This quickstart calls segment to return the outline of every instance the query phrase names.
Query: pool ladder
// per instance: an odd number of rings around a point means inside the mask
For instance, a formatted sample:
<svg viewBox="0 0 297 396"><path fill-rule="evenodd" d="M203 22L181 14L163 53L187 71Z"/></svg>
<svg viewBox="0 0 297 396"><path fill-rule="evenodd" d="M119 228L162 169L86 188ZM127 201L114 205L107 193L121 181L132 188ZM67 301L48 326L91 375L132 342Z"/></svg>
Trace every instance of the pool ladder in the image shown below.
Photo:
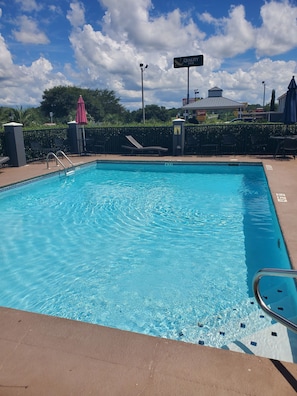
<svg viewBox="0 0 297 396"><path fill-rule="evenodd" d="M48 153L46 158L47 164L47 169L50 169L49 162L50 158L53 157L56 161L56 166L57 166L61 165L63 168L66 176L74 173L75 169L75 165L65 153L61 150L60 150L55 153L54 152L50 152ZM63 158L67 160L70 165L71 166L66 167L64 163L57 157L61 154Z"/></svg>
<svg viewBox="0 0 297 396"><path fill-rule="evenodd" d="M253 281L253 289L255 297L262 310L268 314L268 315L294 332L297 333L297 324L282 316L272 310L263 300L259 290L259 285L260 279L264 276L282 277L291 278L297 279L297 270L290 270L270 268L265 268L258 271L255 275Z"/></svg>

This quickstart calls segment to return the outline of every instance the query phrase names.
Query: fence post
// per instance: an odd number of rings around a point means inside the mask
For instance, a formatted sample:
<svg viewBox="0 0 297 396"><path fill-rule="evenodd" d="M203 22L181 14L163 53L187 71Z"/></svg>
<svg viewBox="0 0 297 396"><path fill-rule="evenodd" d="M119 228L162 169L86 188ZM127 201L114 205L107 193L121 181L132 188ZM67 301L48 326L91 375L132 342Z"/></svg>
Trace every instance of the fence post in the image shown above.
<svg viewBox="0 0 297 396"><path fill-rule="evenodd" d="M22 128L23 124L13 122L9 122L11 123L4 124L4 129L5 145L7 154L10 158L9 163L10 165L18 167L26 165L26 159L24 143L23 130Z"/></svg>
<svg viewBox="0 0 297 396"><path fill-rule="evenodd" d="M70 152L73 154L81 154L83 151L83 143L81 129L79 126L76 122L77 121L70 121L72 122L68 122L68 129L67 134L70 148Z"/></svg>
<svg viewBox="0 0 297 396"><path fill-rule="evenodd" d="M175 156L180 155L184 155L185 132L185 120L183 119L178 118L178 119L173 120L173 155Z"/></svg>

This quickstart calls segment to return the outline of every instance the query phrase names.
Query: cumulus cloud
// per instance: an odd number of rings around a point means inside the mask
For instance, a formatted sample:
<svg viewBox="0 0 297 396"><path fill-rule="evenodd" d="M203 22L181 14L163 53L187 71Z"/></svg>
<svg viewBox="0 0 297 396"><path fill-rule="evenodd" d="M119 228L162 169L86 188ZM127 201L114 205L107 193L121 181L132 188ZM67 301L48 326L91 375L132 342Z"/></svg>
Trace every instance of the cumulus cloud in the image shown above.
<svg viewBox="0 0 297 396"><path fill-rule="evenodd" d="M53 13L59 15L63 15L63 11L62 11L61 7L56 5L50 4L49 6L48 4L48 9Z"/></svg>
<svg viewBox="0 0 297 396"><path fill-rule="evenodd" d="M24 15L16 19L19 29L20 30L13 30L13 34L16 40L22 43L27 44L48 44L49 40L44 32L40 31L37 25L37 22L31 18Z"/></svg>
<svg viewBox="0 0 297 396"><path fill-rule="evenodd" d="M1 55L0 60L0 81L6 80L10 79L13 75L14 72L12 68L13 68L13 62L11 54L8 49L4 39L2 35L0 33L0 51Z"/></svg>
<svg viewBox="0 0 297 396"><path fill-rule="evenodd" d="M45 89L48 89L60 85L71 85L71 82L61 73L54 73L52 64L46 59L41 57L29 66L17 66L10 63L11 71L10 69L11 76L13 73L13 78L7 78L7 80L3 82L0 77L1 87L1 105L12 106L21 104L31 106L35 106L39 103ZM2 69L2 65L0 62L0 70ZM2 51L1 40L0 42L0 47ZM8 77L9 73L6 73L6 77Z"/></svg>
<svg viewBox="0 0 297 396"><path fill-rule="evenodd" d="M27 66L15 64L11 53L2 34L0 34L0 51L1 55L0 60L0 98L2 106L13 106L20 105L37 106L40 102L44 90L59 85L72 85L72 81L67 78L60 72L55 72L51 62L43 57L40 57ZM38 30L37 25L33 19L23 16L18 20L20 30L13 32L18 40L23 45L27 43L40 44L48 43L46 36Z"/></svg>
<svg viewBox="0 0 297 396"><path fill-rule="evenodd" d="M72 29L69 36L75 62L71 63L71 56L61 68L62 72L56 72L54 62L38 55L29 66L16 65L3 37L0 35L0 70L1 104L9 95L12 101L25 97L31 103L39 104L43 91L51 86L76 84L80 86L113 89L128 108L139 108L141 104L141 76L139 64L144 63L149 65L144 74L145 99L146 103L177 107L181 104L181 98L186 97L187 72L185 68L173 69L173 57L204 54L204 66L190 69L190 86L199 90L201 96L206 96L209 89L216 85L224 89L224 96L240 101L247 101L260 104L263 91L261 81L266 80L267 96L270 89L276 89L277 95L284 92L292 75L297 72L297 64L295 60L285 62L266 58L267 56L280 54L297 47L296 37L292 32L296 27L297 7L287 0L277 1L273 0L258 6L260 11L257 27L248 21L243 6L232 6L225 17L217 18L209 13L200 14L197 21L195 14L175 9L163 14L155 12L152 0L98 0L105 12L103 17L94 15L88 21L89 4L83 0L70 0L68 12L62 5L47 4L47 9L59 17L62 10ZM22 7L23 13L14 19L14 37L23 44L46 44L50 41L40 29L35 14L41 10L41 4L34 0L14 0ZM42 47L42 51L50 56L53 51L53 47ZM34 19L25 13L32 11ZM54 23L54 20L47 19L48 24ZM19 25L15 29L15 20ZM203 30L207 24L209 29ZM15 84L16 90L12 89Z"/></svg>
<svg viewBox="0 0 297 396"><path fill-rule="evenodd" d="M219 71L211 75L211 80L213 85L218 85L224 88L224 96L237 101L240 97L243 102L248 98L250 103L262 103L259 99L259 91L262 91L262 82L264 79L266 83L267 101L269 101L269 96L274 88L278 96L284 93L293 73L296 68L296 62L294 61L287 62L283 61L273 61L270 59L266 58L254 63L249 67L245 69L239 68L232 73L225 71Z"/></svg>
<svg viewBox="0 0 297 396"><path fill-rule="evenodd" d="M108 9L105 14L103 26L103 32L114 39L119 39L127 41L134 45L140 46L145 50L166 50L178 47L188 46L189 40L202 39L205 35L198 28L188 14L181 13L180 10L176 9L166 15L162 15L154 18L150 16L149 11L152 6L151 1L147 0L140 0L136 2L133 0L124 0L120 2L116 0L102 0L101 3L105 5Z"/></svg>
<svg viewBox="0 0 297 396"><path fill-rule="evenodd" d="M140 63L149 63L149 67L146 71L146 86L149 90L146 96L156 103L160 94L155 91L162 84L163 89L174 90L181 74L172 71L173 57L184 55L185 49L201 53L198 41L206 35L201 32L188 15L182 14L179 10L175 10L165 15L151 17L149 11L152 6L149 0L124 0L120 2L113 0L102 0L101 4L107 8L102 23L102 29L96 31L94 27L88 24L84 25L81 29L73 29L70 39L78 65L85 74L85 81L94 81L118 92L120 96L135 96L140 84Z"/></svg>
<svg viewBox="0 0 297 396"><path fill-rule="evenodd" d="M287 1L285 1L280 3L273 1L269 3L265 3L260 12L263 22L262 27L257 32L256 51L259 56L270 56L284 53L296 47L297 43L297 7Z"/></svg>
<svg viewBox="0 0 297 396"><path fill-rule="evenodd" d="M75 28L77 28L82 26L85 24L84 5L80 2L74 2L70 4L70 9L67 13L67 18L72 26Z"/></svg>
<svg viewBox="0 0 297 396"><path fill-rule="evenodd" d="M22 10L28 12L35 11L39 11L42 9L42 5L37 3L35 0L15 0L16 3L19 4Z"/></svg>
<svg viewBox="0 0 297 396"><path fill-rule="evenodd" d="M268 75L274 70L277 76L278 62L245 62L245 71L237 65L233 71L231 62L226 69L226 58L234 58L248 51L258 51L260 30L265 31L268 19L264 17L267 13L273 15L279 11L275 2L266 3L262 8L263 25L260 29L253 26L246 18L245 10L242 5L230 7L228 17L216 18L209 13L199 14L199 21L214 26L214 34L208 38L193 21L191 16L176 9L169 13L153 17L150 12L153 6L151 0L124 0L120 2L116 0L100 0L101 5L106 9L100 30L95 30L94 26L86 24L79 29L73 29L70 39L77 63L84 76L83 82L88 85L92 81L99 85L113 89L121 96L135 98L140 87L139 63L149 63L144 75L147 100L153 103L160 103L161 97L168 97L171 91L183 98L187 95L185 91L187 75L184 69L172 69L173 57L204 53L204 67L191 69L190 81L200 90L201 96L206 96L208 89L215 85L222 86L233 100L255 99L262 89L261 84L262 79L268 80ZM220 68L225 61L225 71L221 73ZM271 69L263 69L263 64L267 67ZM255 96L251 94L253 86ZM291 67L296 68L295 62ZM75 9L79 13L80 7ZM135 102L136 107L140 104Z"/></svg>
<svg viewBox="0 0 297 396"><path fill-rule="evenodd" d="M241 5L236 7L232 7L228 18L217 19L210 16L210 14L202 14L201 19L205 22L213 24L219 29L218 33L203 42L203 48L220 58L232 57L245 52L249 49L252 48L255 42L255 31L251 23L248 22L245 17L245 8Z"/></svg>

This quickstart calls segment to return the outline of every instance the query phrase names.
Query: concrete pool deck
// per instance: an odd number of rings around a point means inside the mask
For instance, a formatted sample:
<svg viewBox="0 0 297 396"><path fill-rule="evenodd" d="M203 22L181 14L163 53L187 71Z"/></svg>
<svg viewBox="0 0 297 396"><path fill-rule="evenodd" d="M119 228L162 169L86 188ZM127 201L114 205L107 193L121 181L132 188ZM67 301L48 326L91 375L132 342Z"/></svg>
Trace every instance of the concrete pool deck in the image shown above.
<svg viewBox="0 0 297 396"><path fill-rule="evenodd" d="M241 353L142 335L95 325L5 308L0 308L0 395L119 395L123 396L144 395L223 395L295 395L297 391L297 364L284 362ZM262 162L265 170L293 268L297 269L297 180L296 176L297 162L292 159L281 159L234 156L200 157L195 156L175 157L138 157L99 155L75 158L73 162L88 162L96 160L138 160L200 162ZM57 169L46 170L46 163L34 163L18 168L0 167L0 187L51 172ZM5 224L2 224L2 232L5 232Z"/></svg>

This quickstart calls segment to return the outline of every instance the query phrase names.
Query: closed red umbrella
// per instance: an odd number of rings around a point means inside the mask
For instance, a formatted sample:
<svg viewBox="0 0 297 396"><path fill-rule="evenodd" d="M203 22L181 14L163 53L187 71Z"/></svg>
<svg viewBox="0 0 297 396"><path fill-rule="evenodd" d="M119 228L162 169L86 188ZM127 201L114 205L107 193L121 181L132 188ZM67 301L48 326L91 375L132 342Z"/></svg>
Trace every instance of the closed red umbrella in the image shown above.
<svg viewBox="0 0 297 396"><path fill-rule="evenodd" d="M82 95L80 95L77 103L76 118L76 122L81 126L82 134L82 138L83 148L84 154L86 151L86 140L84 126L85 125L87 124L87 119L85 105Z"/></svg>

